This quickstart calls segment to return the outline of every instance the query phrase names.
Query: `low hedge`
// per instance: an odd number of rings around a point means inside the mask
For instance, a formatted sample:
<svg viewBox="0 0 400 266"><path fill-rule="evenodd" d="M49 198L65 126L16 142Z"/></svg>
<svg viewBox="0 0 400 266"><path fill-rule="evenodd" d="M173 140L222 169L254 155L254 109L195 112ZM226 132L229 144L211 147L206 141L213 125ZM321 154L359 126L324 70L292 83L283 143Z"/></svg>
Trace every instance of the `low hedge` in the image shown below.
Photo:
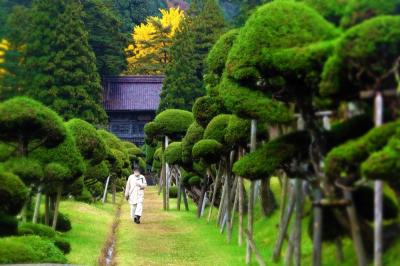
<svg viewBox="0 0 400 266"><path fill-rule="evenodd" d="M34 235L36 235L41 237L45 237L51 239L56 237L56 231L50 227L46 225L41 224L25 223L21 223L18 228L19 233L27 232L32 231Z"/></svg>
<svg viewBox="0 0 400 266"><path fill-rule="evenodd" d="M169 198L177 198L178 194L178 187L176 186L171 186L169 189Z"/></svg>
<svg viewBox="0 0 400 266"><path fill-rule="evenodd" d="M55 246L51 240L41 238L38 236L16 236L10 237L0 238L0 264L21 263L66 263L67 259L60 249Z"/></svg>

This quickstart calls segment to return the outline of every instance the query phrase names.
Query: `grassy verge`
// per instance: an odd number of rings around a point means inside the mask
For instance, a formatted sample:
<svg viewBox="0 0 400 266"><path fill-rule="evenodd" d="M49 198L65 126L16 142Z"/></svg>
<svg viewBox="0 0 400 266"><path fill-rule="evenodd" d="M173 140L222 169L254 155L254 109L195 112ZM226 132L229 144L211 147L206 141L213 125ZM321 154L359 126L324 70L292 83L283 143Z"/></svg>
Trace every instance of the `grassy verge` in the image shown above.
<svg viewBox="0 0 400 266"><path fill-rule="evenodd" d="M108 203L104 204L100 203L88 204L69 200L67 201L63 201L60 206L60 211L68 216L71 220L72 226L72 230L66 233L65 234L65 239L71 243L71 252L67 255L68 263L82 265L97 265L97 261L111 226L115 213L115 205Z"/></svg>

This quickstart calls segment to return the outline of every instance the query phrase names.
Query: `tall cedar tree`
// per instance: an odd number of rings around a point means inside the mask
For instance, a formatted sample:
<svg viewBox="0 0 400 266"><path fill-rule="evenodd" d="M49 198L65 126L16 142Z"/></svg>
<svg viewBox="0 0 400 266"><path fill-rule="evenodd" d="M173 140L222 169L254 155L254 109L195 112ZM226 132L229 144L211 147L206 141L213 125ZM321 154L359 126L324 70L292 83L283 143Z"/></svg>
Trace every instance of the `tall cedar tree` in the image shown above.
<svg viewBox="0 0 400 266"><path fill-rule="evenodd" d="M166 75L161 95L161 100L158 113L166 109L174 108L186 110L191 110L195 99L205 94L205 86L203 81L203 77L205 70L205 60L208 53L215 42L223 32L226 26L224 17L218 4L215 0L208 0L204 1L194 0L191 4L188 14L175 36L175 40L171 48L171 63L167 66Z"/></svg>
<svg viewBox="0 0 400 266"><path fill-rule="evenodd" d="M122 31L122 24L117 14L100 0L85 0L87 1L82 1L84 14L83 20L86 28L89 33L89 43L96 57L96 63L98 71L101 77L108 75L118 75L126 69L125 48L127 41L126 35Z"/></svg>
<svg viewBox="0 0 400 266"><path fill-rule="evenodd" d="M88 43L88 34L84 26L82 8L79 0L37 0L33 2L32 30L29 36L26 51L26 64L27 74L23 77L27 95L41 101L67 119L78 117L95 124L102 124L106 122L106 114L101 105L102 99L102 90L96 66L95 56Z"/></svg>
<svg viewBox="0 0 400 266"><path fill-rule="evenodd" d="M158 14L160 8L166 8L167 6L163 0L115 0L103 0L107 5L112 6L119 14L121 18L123 27L122 28L124 33L131 34L132 30L136 24L138 25L145 21L148 16L154 16Z"/></svg>
<svg viewBox="0 0 400 266"><path fill-rule="evenodd" d="M11 12L14 6L18 5L28 7L31 5L32 0L1 0L0 3L0 40L6 34L7 28L6 23L8 16Z"/></svg>

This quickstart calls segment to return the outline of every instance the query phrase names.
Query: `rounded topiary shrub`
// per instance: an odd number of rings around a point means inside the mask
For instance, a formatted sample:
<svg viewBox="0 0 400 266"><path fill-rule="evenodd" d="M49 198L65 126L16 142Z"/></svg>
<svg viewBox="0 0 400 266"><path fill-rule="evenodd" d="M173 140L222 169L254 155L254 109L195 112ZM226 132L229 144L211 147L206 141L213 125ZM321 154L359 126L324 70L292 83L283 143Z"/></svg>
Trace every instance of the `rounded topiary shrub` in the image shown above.
<svg viewBox="0 0 400 266"><path fill-rule="evenodd" d="M14 173L16 175L26 184L36 184L40 182L44 175L42 166L39 161L38 161L24 157L14 157L4 163L5 169L10 172Z"/></svg>
<svg viewBox="0 0 400 266"><path fill-rule="evenodd" d="M220 143L225 143L225 137L227 126L228 128L229 121L232 115L224 114L220 114L212 119L205 129L203 137L205 139L212 139L217 141Z"/></svg>
<svg viewBox="0 0 400 266"><path fill-rule="evenodd" d="M192 163L192 151L193 145L202 139L204 131L203 127L201 127L197 122L193 122L190 126L187 131L185 136L182 140L182 159L183 163L188 164Z"/></svg>
<svg viewBox="0 0 400 266"><path fill-rule="evenodd" d="M192 111L197 123L203 127L205 128L214 117L222 113L223 113L227 112L225 110L223 98L222 98L218 96L213 97L208 95L199 98L198 97L194 104Z"/></svg>
<svg viewBox="0 0 400 266"><path fill-rule="evenodd" d="M169 197L172 198L177 198L178 194L178 187L176 186L171 186L169 189Z"/></svg>
<svg viewBox="0 0 400 266"><path fill-rule="evenodd" d="M192 154L193 154L193 158L197 159L201 159L208 163L214 163L219 161L220 160L223 153L223 145L217 141L213 139L203 139L196 143L193 147Z"/></svg>
<svg viewBox="0 0 400 266"><path fill-rule="evenodd" d="M165 158L167 163L172 164L176 164L180 165L182 161L182 143L180 142L174 142L170 144L169 144L165 151Z"/></svg>
<svg viewBox="0 0 400 266"><path fill-rule="evenodd" d="M237 145L245 146L249 143L250 139L250 120L240 118L235 115L231 115L226 131L225 138L225 142L232 146Z"/></svg>
<svg viewBox="0 0 400 266"><path fill-rule="evenodd" d="M57 232L50 227L46 225L42 224L25 223L21 223L18 228L19 232L23 231L27 232L27 230L29 230L33 232L33 234L41 237L45 237L51 239L55 237Z"/></svg>
<svg viewBox="0 0 400 266"><path fill-rule="evenodd" d="M57 248L51 240L45 239L38 236L19 236L17 237L10 237L0 238L0 264L21 263L66 263L67 261L65 256L59 248Z"/></svg>
<svg viewBox="0 0 400 266"><path fill-rule="evenodd" d="M198 176L193 176L188 180L188 184L192 186L196 186L201 184L201 178Z"/></svg>
<svg viewBox="0 0 400 266"><path fill-rule="evenodd" d="M58 248L65 254L66 254L70 253L71 249L71 246L69 242L59 237L56 237L53 241L54 245Z"/></svg>
<svg viewBox="0 0 400 266"><path fill-rule="evenodd" d="M160 134L164 136L164 135L168 136L173 139L178 139L184 136L189 126L193 123L194 119L192 113L184 110L174 109L169 109L162 112L155 117L154 121L157 125L156 127L160 129Z"/></svg>
<svg viewBox="0 0 400 266"><path fill-rule="evenodd" d="M28 190L19 177L11 173L2 171L0 169L0 213L3 213L12 215L16 215L19 213L27 199L28 194Z"/></svg>
<svg viewBox="0 0 400 266"><path fill-rule="evenodd" d="M92 195L86 186L84 186L82 191L80 195L79 195L74 198L78 201L89 203L93 202L93 198Z"/></svg>
<svg viewBox="0 0 400 266"><path fill-rule="evenodd" d="M71 222L69 218L64 214L60 212L59 211L58 216L56 228L56 231L63 232L67 232L71 230L72 228ZM49 214L49 224L52 224L53 214L51 211ZM43 214L41 218L43 222L45 219L44 215Z"/></svg>
<svg viewBox="0 0 400 266"><path fill-rule="evenodd" d="M0 237L4 236L17 235L18 233L18 223L17 219L13 216L2 214L0 214Z"/></svg>

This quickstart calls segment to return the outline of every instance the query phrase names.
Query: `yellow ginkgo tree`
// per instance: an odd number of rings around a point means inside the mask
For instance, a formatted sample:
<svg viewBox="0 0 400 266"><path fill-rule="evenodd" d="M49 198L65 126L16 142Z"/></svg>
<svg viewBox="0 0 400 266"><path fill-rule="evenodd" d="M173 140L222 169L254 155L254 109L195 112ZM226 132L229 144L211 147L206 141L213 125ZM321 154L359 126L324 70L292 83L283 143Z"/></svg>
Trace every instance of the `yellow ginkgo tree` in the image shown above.
<svg viewBox="0 0 400 266"><path fill-rule="evenodd" d="M171 46L172 40L184 16L184 11L178 8L171 8L167 10L160 9L161 17L152 16L147 18L145 22L133 28L132 41L128 46L126 50L127 54L128 66L127 74L163 74L166 66L170 59L169 52L169 47Z"/></svg>
<svg viewBox="0 0 400 266"><path fill-rule="evenodd" d="M9 43L4 39L3 38L0 42L0 75L3 75L5 72L4 67L3 69L2 64L4 64L5 60L5 54L9 46Z"/></svg>

